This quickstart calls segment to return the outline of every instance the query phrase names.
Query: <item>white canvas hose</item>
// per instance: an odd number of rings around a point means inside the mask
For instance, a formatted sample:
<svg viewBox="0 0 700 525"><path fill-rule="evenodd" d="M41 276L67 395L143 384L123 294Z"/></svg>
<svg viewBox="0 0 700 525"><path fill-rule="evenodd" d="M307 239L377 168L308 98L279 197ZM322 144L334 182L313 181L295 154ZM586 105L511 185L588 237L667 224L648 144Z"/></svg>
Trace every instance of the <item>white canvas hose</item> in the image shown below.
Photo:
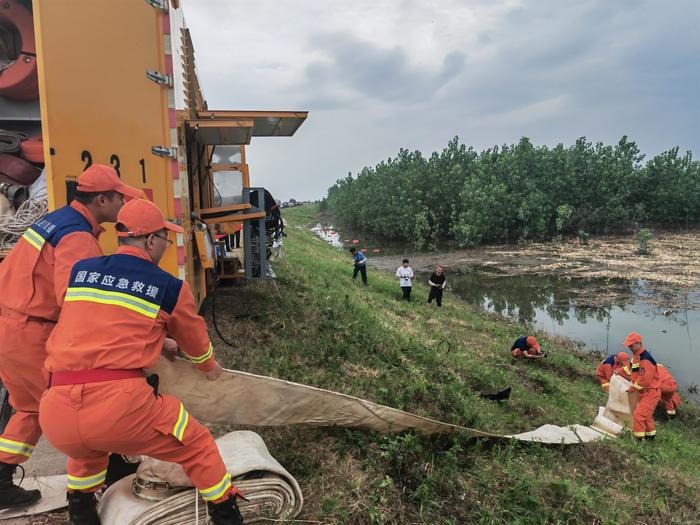
<svg viewBox="0 0 700 525"><path fill-rule="evenodd" d="M368 429L384 432L397 432L413 429L426 434L464 432L476 436L552 444L581 444L619 435L625 423L630 421L638 396L626 394L630 383L618 376L611 378L607 407L601 407L592 425L544 425L532 431L513 435L499 435L441 422L343 394L268 377L228 370L216 381L207 381L203 374L184 361L170 362L162 358L154 370L160 375L162 392L177 395L192 415L204 422L264 426L279 426L298 424ZM250 434L263 441L253 432L234 432L216 441L233 477L260 470L279 476L272 487L267 476L253 486L248 485L249 480L236 482L253 502L241 506L243 514L251 524L269 517L268 511L289 518L299 514L303 502L301 492L294 478L265 451L269 458L262 462L250 460L261 453L245 453L227 450L223 445L237 435L239 440ZM99 506L103 525L177 525L194 523L198 508L201 523L205 523L206 509L195 506L194 489L157 503L136 498L132 491L132 476L115 483L105 494ZM141 465L138 475L153 480L167 481L172 486L192 486L178 465L148 459ZM43 498L33 506L0 512L0 520L39 513L65 506L65 476L53 476L55 498ZM48 477L31 481L40 485L47 483Z"/></svg>
<svg viewBox="0 0 700 525"><path fill-rule="evenodd" d="M578 444L602 439L608 435L590 426L574 425L565 426L545 425L529 432L510 435L502 435L438 421L340 393L273 378L227 369L217 381L210 381L189 363L182 360L171 362L162 357L152 371L160 375L160 392L170 394L180 399L191 414L201 421L234 425L283 426L298 424L313 426L336 426L394 433L413 429L425 434L464 432L476 437L506 438L551 444Z"/></svg>
<svg viewBox="0 0 700 525"><path fill-rule="evenodd" d="M132 475L115 484L102 498L100 514L103 525L176 525L189 525L196 522L197 509L201 523L206 523L205 516L207 515L205 502L198 497L198 508L195 503L195 489L190 489L157 503L151 503L137 500L130 491L134 476ZM237 481L236 486L242 490L250 502L238 500L239 507L245 523L260 523L271 519L278 520L291 519L299 513L295 509L295 494L287 481L278 476L270 476L260 480L251 480ZM122 507L117 511L112 510L114 504Z"/></svg>
<svg viewBox="0 0 700 525"><path fill-rule="evenodd" d="M289 520L300 513L303 503L301 490L296 480L270 455L260 435L249 431L240 431L230 433L216 440L221 455L237 486L249 501L237 501L246 523L257 523L267 519ZM179 465L149 458L145 458L135 475L122 479L107 490L101 499L99 509L102 525L189 525L196 522L195 515L199 514L201 523L206 523L206 506L203 500L196 498L194 488L190 488L157 502L140 499L135 496L133 487L135 477L141 482L150 481L174 487L193 487L191 483ZM149 491L148 497L157 497L157 491ZM168 495L168 489L164 487L161 494Z"/></svg>

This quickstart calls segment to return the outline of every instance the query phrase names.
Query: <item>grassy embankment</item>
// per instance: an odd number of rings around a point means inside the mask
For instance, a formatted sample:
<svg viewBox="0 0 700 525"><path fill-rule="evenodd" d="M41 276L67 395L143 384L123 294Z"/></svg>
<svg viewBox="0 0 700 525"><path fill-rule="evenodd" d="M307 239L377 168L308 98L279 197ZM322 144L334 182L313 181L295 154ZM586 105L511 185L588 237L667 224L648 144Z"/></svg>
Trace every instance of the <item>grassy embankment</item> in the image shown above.
<svg viewBox="0 0 700 525"><path fill-rule="evenodd" d="M545 362L515 362L509 354L510 343L524 331L523 327L480 313L448 294L441 310L426 307L427 285L416 285L413 304L402 303L397 282L391 274L369 270L369 287L364 289L351 281L351 257L316 239L306 226L316 222L316 208L305 207L284 211L288 222L287 259L276 265L281 299L269 284L219 290L216 317L220 328L239 348L226 348L212 331L212 337L223 362L230 367L339 391L430 417L493 432L512 433L533 429L542 424L590 423L604 398L594 378L595 359L577 352L570 341L543 338L550 355ZM473 439L461 435L424 437L411 433L388 435L359 431L297 427L255 429L264 437L272 454L298 479L306 499L302 518L317 523L454 523L700 523L700 411L685 404L678 420L660 423L656 442L637 444L627 432L621 439L582 446L546 446ZM511 401L501 404L480 399L479 393L497 391L512 385ZM238 298L247 303L253 317L236 320L233 315L242 311Z"/></svg>

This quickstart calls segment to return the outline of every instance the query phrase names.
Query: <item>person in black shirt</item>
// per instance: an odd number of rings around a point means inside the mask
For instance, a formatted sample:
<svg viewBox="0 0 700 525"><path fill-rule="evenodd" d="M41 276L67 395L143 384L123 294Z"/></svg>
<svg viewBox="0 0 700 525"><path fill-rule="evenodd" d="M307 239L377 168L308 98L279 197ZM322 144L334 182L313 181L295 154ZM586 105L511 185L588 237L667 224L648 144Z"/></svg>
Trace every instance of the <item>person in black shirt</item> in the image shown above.
<svg viewBox="0 0 700 525"><path fill-rule="evenodd" d="M443 294L443 290L446 285L446 279L444 275L444 270L442 266L437 266L435 272L430 276L429 281L430 289L427 303L432 304L434 298L438 307L441 307L442 298Z"/></svg>

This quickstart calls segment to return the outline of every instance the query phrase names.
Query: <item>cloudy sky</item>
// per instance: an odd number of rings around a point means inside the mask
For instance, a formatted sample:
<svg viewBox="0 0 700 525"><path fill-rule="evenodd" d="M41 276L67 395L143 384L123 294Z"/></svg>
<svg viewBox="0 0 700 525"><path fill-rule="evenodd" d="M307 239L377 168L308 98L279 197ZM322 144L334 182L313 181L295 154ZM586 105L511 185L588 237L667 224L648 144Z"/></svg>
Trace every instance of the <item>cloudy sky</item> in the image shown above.
<svg viewBox="0 0 700 525"><path fill-rule="evenodd" d="M317 199L339 178L396 154L399 148L418 149L428 156L457 134L463 142L480 149L529 137L536 144L570 144L580 136L612 144L626 133L650 156L674 146L700 154L700 1L696 0L390 0L255 0L191 0L183 5L195 46L197 65L205 96L211 109L309 110L311 115L293 138L254 138L248 150L252 184L268 187L278 199Z"/></svg>

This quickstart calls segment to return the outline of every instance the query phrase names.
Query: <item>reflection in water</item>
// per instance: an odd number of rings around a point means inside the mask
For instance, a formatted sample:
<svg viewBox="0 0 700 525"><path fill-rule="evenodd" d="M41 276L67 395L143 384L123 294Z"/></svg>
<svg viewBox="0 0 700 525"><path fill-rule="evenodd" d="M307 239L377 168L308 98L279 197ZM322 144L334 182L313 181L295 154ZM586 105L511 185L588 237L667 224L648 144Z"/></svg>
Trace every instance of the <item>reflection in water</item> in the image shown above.
<svg viewBox="0 0 700 525"><path fill-rule="evenodd" d="M603 323L609 318L611 306L596 306L591 304L595 298L582 293L586 288L603 286L614 287L622 296L631 297L635 295L632 287L621 281L610 283L579 279L563 280L555 277L526 275L494 277L476 273L451 276L450 283L451 290L464 299L473 304L515 319L522 323L531 324L535 322L538 311L544 310L549 317L560 325L573 316L578 322L585 324L590 319ZM625 301L621 300L618 306L624 306Z"/></svg>
<svg viewBox="0 0 700 525"><path fill-rule="evenodd" d="M655 306L646 301L652 293L642 284L630 284L623 281L609 282L528 275L512 276L493 276L476 272L460 275L448 274L448 291L481 308L515 319L524 324L555 334L583 342L588 349L596 349L608 354L622 350L620 343L629 331L641 332L647 346L659 362L665 364L677 379L683 396L688 398L687 389L700 383L700 361L692 343L700 336L700 310L694 309L675 312ZM605 294L612 286L618 292L615 296L623 298L607 306L595 306L601 302L609 302L608 297L602 300L599 294Z"/></svg>

